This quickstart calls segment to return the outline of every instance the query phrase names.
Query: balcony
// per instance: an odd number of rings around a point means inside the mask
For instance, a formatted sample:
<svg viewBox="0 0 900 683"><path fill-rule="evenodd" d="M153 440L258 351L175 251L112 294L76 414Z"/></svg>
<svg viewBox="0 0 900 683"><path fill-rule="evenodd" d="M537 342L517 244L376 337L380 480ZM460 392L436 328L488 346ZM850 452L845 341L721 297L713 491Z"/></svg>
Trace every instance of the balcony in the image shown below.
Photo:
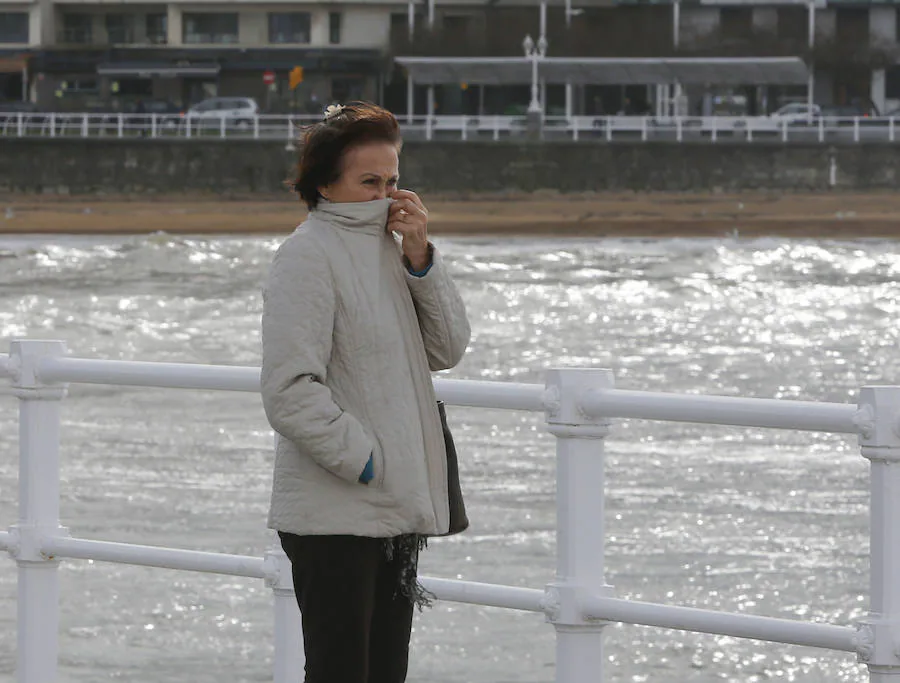
<svg viewBox="0 0 900 683"><path fill-rule="evenodd" d="M77 28L71 27L69 28L63 28L58 31L57 42L64 45L91 45L94 43L92 30L88 27L81 27Z"/></svg>
<svg viewBox="0 0 900 683"><path fill-rule="evenodd" d="M130 28L120 27L115 29L107 28L106 33L106 43L110 45L130 45L135 43L135 31Z"/></svg>

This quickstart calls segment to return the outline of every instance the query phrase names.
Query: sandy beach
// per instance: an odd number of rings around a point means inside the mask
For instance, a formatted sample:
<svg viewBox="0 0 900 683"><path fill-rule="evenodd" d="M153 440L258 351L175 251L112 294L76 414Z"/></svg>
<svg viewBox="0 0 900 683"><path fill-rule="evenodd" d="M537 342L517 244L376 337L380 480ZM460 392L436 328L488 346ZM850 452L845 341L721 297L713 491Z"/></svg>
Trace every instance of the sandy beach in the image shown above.
<svg viewBox="0 0 900 683"><path fill-rule="evenodd" d="M791 194L747 193L732 195L710 194L619 194L580 196L546 194L494 197L422 197L430 211L430 230L435 234L460 235L527 235L673 237L736 235L740 237L774 236L832 238L900 238L900 194L880 193ZM305 217L305 208L291 196L270 198L218 199L207 197L162 196L133 198L112 197L0 196L0 234L134 234L160 232L187 234L287 234Z"/></svg>

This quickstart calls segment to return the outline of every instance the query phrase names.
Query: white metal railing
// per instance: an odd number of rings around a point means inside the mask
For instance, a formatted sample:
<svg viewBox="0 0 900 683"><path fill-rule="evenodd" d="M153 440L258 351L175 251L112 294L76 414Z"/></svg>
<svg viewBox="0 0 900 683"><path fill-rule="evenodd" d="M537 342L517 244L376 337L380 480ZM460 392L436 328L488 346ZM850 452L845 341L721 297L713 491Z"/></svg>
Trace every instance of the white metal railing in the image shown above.
<svg viewBox="0 0 900 683"><path fill-rule="evenodd" d="M717 142L721 141L830 143L837 142L896 142L895 117L855 117L823 116L809 120L759 116L660 117L657 116L545 116L538 135L541 139L554 140ZM33 138L83 138L98 139L121 138L180 138L198 140L238 139L294 142L299 129L321 119L316 116L272 115L250 115L238 118L205 117L176 114L163 114L0 112L0 137ZM526 116L479 115L431 115L399 118L405 139L485 141L528 137L529 130Z"/></svg>
<svg viewBox="0 0 900 683"><path fill-rule="evenodd" d="M421 581L438 599L544 613L556 630L556 683L595 683L604 670L603 628L614 621L853 652L868 667L871 682L887 683L900 677L900 590L900 404L900 386L863 387L858 405L672 394L618 390L608 369L570 369L549 370L544 385L443 379L434 380L438 396L453 405L545 412L547 428L557 441L557 577L541 590L427 577ZM612 417L619 417L859 434L862 456L871 461L870 612L852 627L617 599L604 579L604 446ZM96 360L70 358L62 341L12 341L10 356L0 354L0 379L9 378L20 408L19 522L0 535L0 548L7 549L18 565L18 683L46 683L56 680L59 618L58 564L61 558L94 560L264 579L273 590L275 627L274 682L297 681L303 668L299 613L294 599L289 561L279 548L273 548L262 558L73 538L59 523L59 453L61 404L69 382L258 392L259 368Z"/></svg>

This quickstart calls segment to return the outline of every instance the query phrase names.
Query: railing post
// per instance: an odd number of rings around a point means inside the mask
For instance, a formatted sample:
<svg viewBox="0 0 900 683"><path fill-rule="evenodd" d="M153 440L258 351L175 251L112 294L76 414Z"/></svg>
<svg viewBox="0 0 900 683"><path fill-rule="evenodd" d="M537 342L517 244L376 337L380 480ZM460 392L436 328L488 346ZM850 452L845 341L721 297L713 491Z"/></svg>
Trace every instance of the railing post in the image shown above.
<svg viewBox="0 0 900 683"><path fill-rule="evenodd" d="M17 114L17 135L19 138L23 137L23 123L24 117L22 113Z"/></svg>
<svg viewBox="0 0 900 683"><path fill-rule="evenodd" d="M58 561L43 554L41 550L43 538L68 534L59 524L59 448L61 405L67 386L44 384L39 377L38 365L42 357L66 355L65 343L56 341L22 341L11 342L10 361L13 368L13 393L19 400L19 522L9 530L13 540L9 551L18 565L18 602L17 683L51 683L57 680L59 615L59 598Z"/></svg>
<svg viewBox="0 0 900 683"><path fill-rule="evenodd" d="M858 622L857 645L858 660L867 665L872 683L895 683L900 680L900 387L894 386L863 387L860 393L860 443L862 455L870 461L870 603L868 616Z"/></svg>
<svg viewBox="0 0 900 683"><path fill-rule="evenodd" d="M556 683L597 683L601 681L605 658L602 645L602 629L608 622L586 618L583 613L583 597L589 595L611 595L612 589L604 581L604 440L610 428L606 419L586 417L579 407L580 397L589 389L612 388L614 383L611 371L600 369L555 369L548 372L545 395L548 429L557 439L557 579L546 588L546 616L556 629Z"/></svg>
<svg viewBox="0 0 900 683"><path fill-rule="evenodd" d="M120 112L117 116L117 137L121 139L124 137L124 116Z"/></svg>
<svg viewBox="0 0 900 683"><path fill-rule="evenodd" d="M303 644L301 617L294 591L291 562L280 547L274 547L265 553L265 560L268 576L266 582L268 586L272 588L274 596L274 683L296 683L302 680L305 663Z"/></svg>

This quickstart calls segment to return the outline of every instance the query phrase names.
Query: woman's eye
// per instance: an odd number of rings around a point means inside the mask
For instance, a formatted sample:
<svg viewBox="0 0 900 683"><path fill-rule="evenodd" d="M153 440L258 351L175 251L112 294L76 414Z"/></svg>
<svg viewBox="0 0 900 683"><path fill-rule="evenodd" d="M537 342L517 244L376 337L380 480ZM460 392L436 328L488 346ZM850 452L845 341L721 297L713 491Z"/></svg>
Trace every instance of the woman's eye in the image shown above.
<svg viewBox="0 0 900 683"><path fill-rule="evenodd" d="M376 185L378 181L374 179L367 179L365 182L365 184L374 185Z"/></svg>

